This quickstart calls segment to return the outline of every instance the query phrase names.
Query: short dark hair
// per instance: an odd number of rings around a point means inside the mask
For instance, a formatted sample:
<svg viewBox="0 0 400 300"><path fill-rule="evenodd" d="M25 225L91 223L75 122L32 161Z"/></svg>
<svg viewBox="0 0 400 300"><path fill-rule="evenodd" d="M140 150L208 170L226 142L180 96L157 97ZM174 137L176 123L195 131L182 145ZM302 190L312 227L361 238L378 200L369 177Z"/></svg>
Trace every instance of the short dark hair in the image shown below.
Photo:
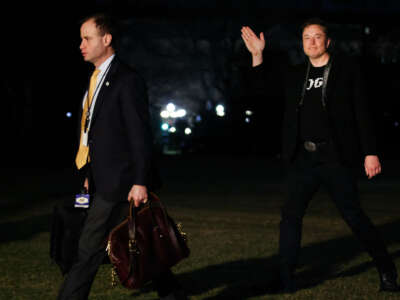
<svg viewBox="0 0 400 300"><path fill-rule="evenodd" d="M80 23L81 25L86 22L90 20L93 20L101 35L110 34L112 37L111 45L115 50L117 40L119 39L119 30L118 25L114 17L104 13L94 13L96 14L89 15L83 18Z"/></svg>
<svg viewBox="0 0 400 300"><path fill-rule="evenodd" d="M330 36L327 23L323 20L319 18L310 18L303 23L301 27L301 37L306 27L313 25L317 25L321 27L327 38L330 38Z"/></svg>

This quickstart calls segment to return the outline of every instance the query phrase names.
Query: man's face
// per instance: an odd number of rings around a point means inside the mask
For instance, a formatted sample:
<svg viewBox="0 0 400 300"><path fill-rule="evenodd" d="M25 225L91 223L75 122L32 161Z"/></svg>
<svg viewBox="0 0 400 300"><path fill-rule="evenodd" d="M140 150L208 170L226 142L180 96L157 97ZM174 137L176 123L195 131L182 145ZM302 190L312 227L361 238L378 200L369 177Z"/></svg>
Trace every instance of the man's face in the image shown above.
<svg viewBox="0 0 400 300"><path fill-rule="evenodd" d="M302 37L303 45L303 49L306 55L310 58L318 58L322 56L327 53L327 49L330 43L330 39L328 39L321 26L317 25L308 25L303 31Z"/></svg>
<svg viewBox="0 0 400 300"><path fill-rule="evenodd" d="M82 54L85 61L90 62L97 66L96 62L102 61L104 57L107 53L107 47L109 43L105 35L102 36L99 31L95 24L94 20L91 19L82 24L80 31L81 35L81 40L80 49Z"/></svg>

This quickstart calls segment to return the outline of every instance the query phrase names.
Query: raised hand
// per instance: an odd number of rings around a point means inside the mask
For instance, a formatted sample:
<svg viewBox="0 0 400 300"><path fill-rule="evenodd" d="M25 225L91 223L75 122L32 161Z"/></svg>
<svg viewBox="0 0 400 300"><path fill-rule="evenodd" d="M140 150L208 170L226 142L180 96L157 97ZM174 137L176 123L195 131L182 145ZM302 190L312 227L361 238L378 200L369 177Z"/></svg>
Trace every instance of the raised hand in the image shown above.
<svg viewBox="0 0 400 300"><path fill-rule="evenodd" d="M241 30L241 35L244 42L246 46L250 53L254 56L261 55L265 47L265 43L264 34L261 32L259 37L253 32L251 28L247 26L243 26Z"/></svg>

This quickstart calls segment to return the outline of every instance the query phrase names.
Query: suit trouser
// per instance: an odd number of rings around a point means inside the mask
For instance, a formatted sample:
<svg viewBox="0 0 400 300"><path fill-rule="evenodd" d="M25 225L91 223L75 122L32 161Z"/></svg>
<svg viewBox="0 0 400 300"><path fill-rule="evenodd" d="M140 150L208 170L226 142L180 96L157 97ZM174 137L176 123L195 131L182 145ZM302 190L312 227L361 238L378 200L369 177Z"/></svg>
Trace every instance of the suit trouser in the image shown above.
<svg viewBox="0 0 400 300"><path fill-rule="evenodd" d="M385 245L376 228L365 214L359 202L358 189L356 179L352 169L344 166L336 162L320 162L313 160L312 153L308 153L303 150L298 155L294 163L289 169L287 181L288 194L285 202L282 208L280 228L280 235L279 250L281 262L281 266L286 270L293 272L298 262L299 257L302 233L302 221L306 211L309 202L321 185L324 185L339 211L342 217L373 259L379 271L386 271L394 269L394 265L388 253Z"/></svg>
<svg viewBox="0 0 400 300"><path fill-rule="evenodd" d="M88 213L79 242L78 259L77 263L73 265L71 269L66 276L59 292L58 300L81 300L88 299L90 289L96 274L106 255L106 239L111 229L123 221L127 215L129 204L127 200L120 202L116 202L102 195L95 194ZM161 297L166 296L174 289L179 287L172 273L169 270L158 279L152 281Z"/></svg>

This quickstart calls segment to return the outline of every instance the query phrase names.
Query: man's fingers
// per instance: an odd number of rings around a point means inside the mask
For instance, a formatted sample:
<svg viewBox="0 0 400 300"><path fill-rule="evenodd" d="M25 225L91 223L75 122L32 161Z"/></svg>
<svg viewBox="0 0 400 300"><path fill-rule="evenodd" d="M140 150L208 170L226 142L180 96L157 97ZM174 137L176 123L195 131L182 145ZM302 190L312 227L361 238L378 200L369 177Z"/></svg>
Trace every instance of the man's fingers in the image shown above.
<svg viewBox="0 0 400 300"><path fill-rule="evenodd" d="M371 179L373 176L371 170L369 168L365 167L365 171L368 178L369 179Z"/></svg>
<svg viewBox="0 0 400 300"><path fill-rule="evenodd" d="M250 27L246 26L245 29L246 29L246 33L250 36L256 36L254 32L252 31Z"/></svg>
<svg viewBox="0 0 400 300"><path fill-rule="evenodd" d="M143 198L139 198L134 200L135 206L136 207L140 206L141 203L145 203L149 200L148 199L147 197Z"/></svg>
<svg viewBox="0 0 400 300"><path fill-rule="evenodd" d="M134 200L132 195L130 194L128 194L128 198L127 199L129 202Z"/></svg>
<svg viewBox="0 0 400 300"><path fill-rule="evenodd" d="M263 42L265 40L264 37L264 35L262 31L260 34L260 38Z"/></svg>
<svg viewBox="0 0 400 300"><path fill-rule="evenodd" d="M381 170L378 166L377 168L366 168L366 173L369 179L370 179L377 175L381 172Z"/></svg>
<svg viewBox="0 0 400 300"><path fill-rule="evenodd" d="M243 30L242 32L242 36L246 39L249 39L250 37L250 36L247 32Z"/></svg>
<svg viewBox="0 0 400 300"><path fill-rule="evenodd" d="M250 38L254 37L258 38L257 37L253 31L247 26L243 26L241 30L244 36L249 39Z"/></svg>
<svg viewBox="0 0 400 300"><path fill-rule="evenodd" d="M381 172L381 166L379 166L376 171L376 174L380 174Z"/></svg>

